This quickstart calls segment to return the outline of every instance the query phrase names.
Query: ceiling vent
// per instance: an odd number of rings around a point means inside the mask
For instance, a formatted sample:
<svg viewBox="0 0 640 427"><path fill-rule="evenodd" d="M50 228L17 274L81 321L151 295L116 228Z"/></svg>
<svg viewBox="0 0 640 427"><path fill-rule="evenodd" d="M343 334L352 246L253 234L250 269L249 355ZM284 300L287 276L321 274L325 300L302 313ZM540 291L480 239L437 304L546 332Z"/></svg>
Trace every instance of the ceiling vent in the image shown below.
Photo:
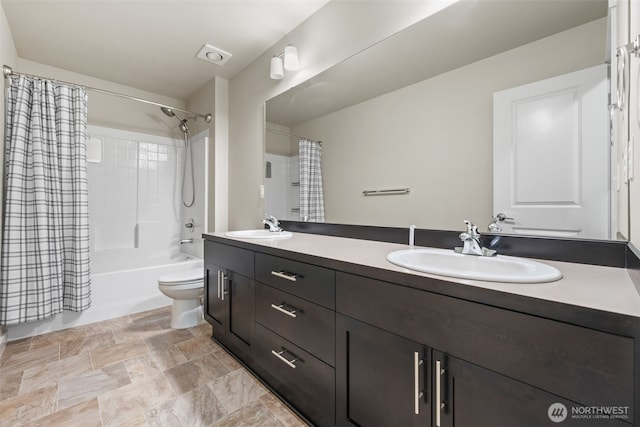
<svg viewBox="0 0 640 427"><path fill-rule="evenodd" d="M196 55L197 58L207 61L220 66L225 64L232 56L232 54L213 46L209 44L204 44L201 48Z"/></svg>

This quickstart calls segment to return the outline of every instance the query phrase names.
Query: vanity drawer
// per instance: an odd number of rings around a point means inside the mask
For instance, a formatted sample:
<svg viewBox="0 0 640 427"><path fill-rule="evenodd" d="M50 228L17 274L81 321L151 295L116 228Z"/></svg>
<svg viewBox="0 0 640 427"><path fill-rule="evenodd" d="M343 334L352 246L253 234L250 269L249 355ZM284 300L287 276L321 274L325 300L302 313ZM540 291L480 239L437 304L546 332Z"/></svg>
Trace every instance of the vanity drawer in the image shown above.
<svg viewBox="0 0 640 427"><path fill-rule="evenodd" d="M634 344L633 339L526 314L410 288L359 276L338 272L336 279L336 304L338 312L410 339L507 376L588 406L628 406L633 412Z"/></svg>
<svg viewBox="0 0 640 427"><path fill-rule="evenodd" d="M316 303L331 309L335 308L335 272L329 269L287 259L264 254L256 253L255 263L256 275L256 280L302 298Z"/></svg>
<svg viewBox="0 0 640 427"><path fill-rule="evenodd" d="M205 258L207 262L249 278L254 278L254 252L244 249L205 240L204 245Z"/></svg>
<svg viewBox="0 0 640 427"><path fill-rule="evenodd" d="M323 307L266 285L258 283L255 288L255 312L256 320L285 338L329 364L335 367L335 312Z"/></svg>
<svg viewBox="0 0 640 427"><path fill-rule="evenodd" d="M254 351L254 357L258 364L257 369L261 377L278 393L315 424L319 426L333 426L335 422L335 370L331 367L300 348L261 325L256 323L256 341Z"/></svg>

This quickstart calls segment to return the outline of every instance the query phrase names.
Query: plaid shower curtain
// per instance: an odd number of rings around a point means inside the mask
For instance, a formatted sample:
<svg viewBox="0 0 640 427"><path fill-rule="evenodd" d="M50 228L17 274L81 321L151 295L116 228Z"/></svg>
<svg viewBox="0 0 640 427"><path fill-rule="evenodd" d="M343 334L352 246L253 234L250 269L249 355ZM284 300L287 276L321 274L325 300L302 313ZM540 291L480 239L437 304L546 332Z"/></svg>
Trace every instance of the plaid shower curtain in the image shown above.
<svg viewBox="0 0 640 427"><path fill-rule="evenodd" d="M6 96L4 188L4 201L0 263L0 324L8 325L44 319L65 310L81 311L90 307L89 234L86 151L87 96L84 88L63 85L47 80L25 76L12 76Z"/></svg>
<svg viewBox="0 0 640 427"><path fill-rule="evenodd" d="M300 216L303 221L316 222L325 222L324 214L323 185L321 169L321 146L319 143L302 138L299 142L299 159L300 181Z"/></svg>

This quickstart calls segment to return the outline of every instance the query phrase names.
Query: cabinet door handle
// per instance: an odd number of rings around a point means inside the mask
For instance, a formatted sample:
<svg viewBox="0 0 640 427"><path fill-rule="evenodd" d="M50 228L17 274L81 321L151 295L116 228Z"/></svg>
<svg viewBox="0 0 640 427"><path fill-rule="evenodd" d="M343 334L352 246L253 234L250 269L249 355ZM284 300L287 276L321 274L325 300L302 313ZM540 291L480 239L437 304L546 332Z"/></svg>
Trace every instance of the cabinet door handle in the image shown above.
<svg viewBox="0 0 640 427"><path fill-rule="evenodd" d="M296 282L298 277L303 277L299 275L294 273L287 272L283 270L281 271L271 271L271 274L277 277L285 279L291 281Z"/></svg>
<svg viewBox="0 0 640 427"><path fill-rule="evenodd" d="M420 385L420 366L424 363L420 356L419 352L414 352L414 411L415 415L420 415L420 400L425 394L419 389Z"/></svg>
<svg viewBox="0 0 640 427"><path fill-rule="evenodd" d="M221 297L221 276L222 272L219 270L217 270L217 298L220 299Z"/></svg>
<svg viewBox="0 0 640 427"><path fill-rule="evenodd" d="M441 377L444 375L445 371L442 367L442 364L440 360L437 360L436 363L435 373L436 387L436 396L435 403L436 415L435 413L436 421L436 427L441 427L441 411L445 408L445 404L442 399L441 386Z"/></svg>
<svg viewBox="0 0 640 427"><path fill-rule="evenodd" d="M284 353L288 352L286 349L282 348L283 349L279 352L274 351L276 350L271 350L271 353L279 359L290 367L294 369L296 368L295 362L299 360L300 359L291 353L290 354L295 357L294 358L290 360L289 360L282 356Z"/></svg>
<svg viewBox="0 0 640 427"><path fill-rule="evenodd" d="M229 293L225 289L225 284L228 283L229 278L228 277L224 272L221 272L221 290L220 292L221 296L220 298L223 302L225 299L225 295Z"/></svg>
<svg viewBox="0 0 640 427"><path fill-rule="evenodd" d="M276 310L293 318L297 318L296 313L299 311L296 309L289 309L285 308L285 304L284 303L279 305L271 304L271 308L275 309Z"/></svg>

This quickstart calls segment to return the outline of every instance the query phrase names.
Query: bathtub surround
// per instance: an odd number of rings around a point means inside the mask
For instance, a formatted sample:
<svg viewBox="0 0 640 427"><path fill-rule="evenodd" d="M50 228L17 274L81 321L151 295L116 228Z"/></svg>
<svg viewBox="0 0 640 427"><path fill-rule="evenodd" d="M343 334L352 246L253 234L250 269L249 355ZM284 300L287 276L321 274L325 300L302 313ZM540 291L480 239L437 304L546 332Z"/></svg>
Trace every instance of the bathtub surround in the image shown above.
<svg viewBox="0 0 640 427"><path fill-rule="evenodd" d="M44 319L67 310L76 312L85 310L90 307L89 232L86 149L87 97L84 88L63 85L52 81L24 76L11 76L7 97L5 148L5 201L3 223L1 268L0 323L10 325Z"/></svg>
<svg viewBox="0 0 640 427"><path fill-rule="evenodd" d="M185 141L179 137L173 138L155 135L149 132L134 132L98 126L88 126L88 134L102 141L102 162L88 164L89 209L91 232L91 255L92 307L82 313L64 313L47 320L8 327L9 341L171 305L172 300L160 292L157 281L160 276L202 266L202 234L205 229L205 158L208 129L192 136L196 195L194 205L189 208L182 206L180 192ZM191 217L194 221L194 229L188 229L184 226ZM194 243L180 245L179 240L193 238Z"/></svg>
<svg viewBox="0 0 640 427"><path fill-rule="evenodd" d="M105 127L89 126L89 134L103 140L103 162L89 165L89 200L92 236L92 258L98 273L154 265L153 258L175 255L182 249L178 243L181 238L187 238L184 225L190 217L200 224L203 216L197 214L197 210L184 208L181 202L181 181L184 167L185 145L182 139L157 136L145 133L124 131ZM201 146L205 136L200 134L193 138L192 144ZM199 166L196 174L203 174ZM195 156L196 161L202 158Z"/></svg>
<svg viewBox="0 0 640 427"><path fill-rule="evenodd" d="M267 426L302 426L306 425L260 384L228 354L210 339L211 327L207 325L181 330L169 329L169 309L158 309L11 342L0 359L0 374L3 380L0 390L0 409L3 424L12 425L118 426L125 425L153 426L158 425L209 426L257 424Z"/></svg>
<svg viewBox="0 0 640 427"><path fill-rule="evenodd" d="M294 156L266 153L267 170L271 171L270 176L265 174L265 211L282 220L287 220L296 221L300 219L300 209L299 160L299 156Z"/></svg>

